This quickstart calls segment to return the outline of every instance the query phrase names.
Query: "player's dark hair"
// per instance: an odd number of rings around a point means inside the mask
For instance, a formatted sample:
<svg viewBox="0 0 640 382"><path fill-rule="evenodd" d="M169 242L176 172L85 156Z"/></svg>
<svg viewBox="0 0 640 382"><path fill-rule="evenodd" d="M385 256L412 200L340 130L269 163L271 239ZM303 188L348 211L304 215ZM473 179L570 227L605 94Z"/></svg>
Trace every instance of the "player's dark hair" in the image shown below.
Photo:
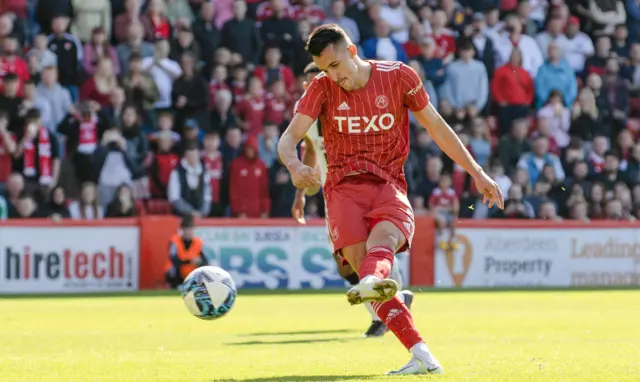
<svg viewBox="0 0 640 382"><path fill-rule="evenodd" d="M306 75L308 74L319 73L320 71L316 64L314 62L310 62L304 69L304 74Z"/></svg>
<svg viewBox="0 0 640 382"><path fill-rule="evenodd" d="M347 36L342 28L335 24L328 24L319 27L313 31L309 37L306 47L307 52L314 56L320 56L321 52L330 45L335 45L347 41Z"/></svg>

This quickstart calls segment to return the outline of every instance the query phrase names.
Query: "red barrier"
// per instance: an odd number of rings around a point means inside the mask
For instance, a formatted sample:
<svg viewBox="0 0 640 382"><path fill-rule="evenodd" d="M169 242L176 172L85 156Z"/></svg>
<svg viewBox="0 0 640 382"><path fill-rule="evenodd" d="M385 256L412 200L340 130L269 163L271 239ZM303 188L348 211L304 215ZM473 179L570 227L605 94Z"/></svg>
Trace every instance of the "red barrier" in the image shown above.
<svg viewBox="0 0 640 382"><path fill-rule="evenodd" d="M126 219L112 219L97 221L84 221L66 220L57 223L47 219L15 220L1 222L0 226L25 227L52 227L56 226L71 227L128 227L135 226L139 227L139 239L140 247L139 256L140 264L139 285L140 289L156 289L164 287L164 270L168 256L169 238L179 229L179 218L172 216L145 216L145 217ZM434 277L433 267L434 245L434 223L432 218L424 216L416 217L416 229L410 257L410 285L415 286L432 286ZM297 226L296 222L291 219L204 219L197 221L197 226L214 227L226 227L231 226L246 227L250 226L257 227L286 227ZM324 221L319 219L307 221L309 226L324 226Z"/></svg>

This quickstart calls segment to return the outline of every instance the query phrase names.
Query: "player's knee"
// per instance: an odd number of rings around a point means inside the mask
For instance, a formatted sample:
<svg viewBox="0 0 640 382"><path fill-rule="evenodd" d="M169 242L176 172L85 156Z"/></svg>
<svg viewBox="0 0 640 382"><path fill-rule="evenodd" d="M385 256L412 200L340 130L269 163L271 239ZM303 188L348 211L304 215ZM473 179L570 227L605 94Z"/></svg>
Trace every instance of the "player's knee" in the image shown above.
<svg viewBox="0 0 640 382"><path fill-rule="evenodd" d="M367 250L371 249L371 248L380 246L396 250L405 244L405 240L406 240L402 231L389 221L382 221L375 225L370 234L366 244Z"/></svg>

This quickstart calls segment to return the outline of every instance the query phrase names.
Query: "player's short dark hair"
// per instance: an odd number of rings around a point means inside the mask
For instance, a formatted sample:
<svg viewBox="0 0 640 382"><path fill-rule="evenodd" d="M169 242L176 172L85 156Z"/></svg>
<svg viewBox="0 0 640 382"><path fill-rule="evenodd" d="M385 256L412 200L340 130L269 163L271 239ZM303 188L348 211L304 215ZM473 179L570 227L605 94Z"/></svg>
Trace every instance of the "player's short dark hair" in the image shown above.
<svg viewBox="0 0 640 382"><path fill-rule="evenodd" d="M328 24L319 27L313 31L309 37L306 47L307 52L314 56L320 56L321 52L330 45L338 44L347 41L347 35L341 27L335 24Z"/></svg>
<svg viewBox="0 0 640 382"><path fill-rule="evenodd" d="M310 62L304 69L304 74L306 75L308 74L319 73L320 71L316 64L314 62ZM343 0L339 0L341 1Z"/></svg>

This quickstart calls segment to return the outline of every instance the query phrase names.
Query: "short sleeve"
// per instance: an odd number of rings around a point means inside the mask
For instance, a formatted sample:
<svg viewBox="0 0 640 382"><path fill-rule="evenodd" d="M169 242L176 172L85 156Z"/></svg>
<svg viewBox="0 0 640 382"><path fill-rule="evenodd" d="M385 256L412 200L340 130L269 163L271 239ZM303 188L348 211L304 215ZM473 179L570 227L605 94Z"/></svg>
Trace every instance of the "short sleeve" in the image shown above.
<svg viewBox="0 0 640 382"><path fill-rule="evenodd" d="M400 71L400 81L403 93L403 102L405 107L414 112L422 110L429 105L429 97L419 76L413 68L403 64Z"/></svg>
<svg viewBox="0 0 640 382"><path fill-rule="evenodd" d="M327 99L327 95L322 80L325 77L321 74L313 79L304 93L298 102L295 112L298 113L304 114L310 117L314 120L316 120L321 112Z"/></svg>

